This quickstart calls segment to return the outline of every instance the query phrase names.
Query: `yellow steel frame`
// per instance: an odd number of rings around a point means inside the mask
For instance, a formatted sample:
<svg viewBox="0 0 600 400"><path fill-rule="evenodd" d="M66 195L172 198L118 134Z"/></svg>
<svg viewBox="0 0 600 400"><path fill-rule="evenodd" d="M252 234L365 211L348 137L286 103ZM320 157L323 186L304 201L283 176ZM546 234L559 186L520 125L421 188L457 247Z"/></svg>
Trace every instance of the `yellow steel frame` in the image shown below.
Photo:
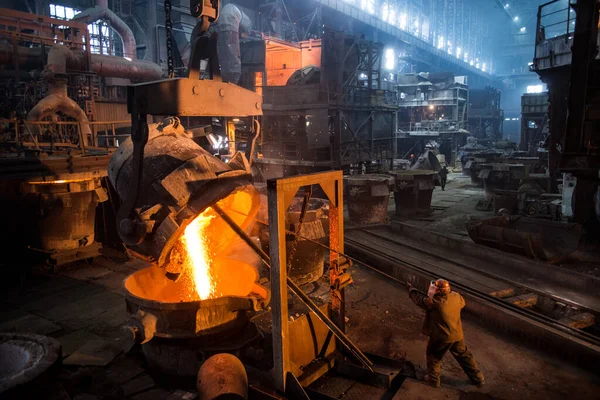
<svg viewBox="0 0 600 400"><path fill-rule="evenodd" d="M325 193L329 201L330 268L329 272L331 287L331 300L332 319L343 332L345 328L344 289L335 290L335 282L339 275L337 267L339 254L344 252L343 221L343 176L342 171L331 171L270 180L267 182L268 194L268 219L270 230L270 249L271 271L273 351L274 359L274 381L277 389L285 393L286 374L291 370L288 313L287 266L285 213L300 188L305 186L316 185L320 186Z"/></svg>

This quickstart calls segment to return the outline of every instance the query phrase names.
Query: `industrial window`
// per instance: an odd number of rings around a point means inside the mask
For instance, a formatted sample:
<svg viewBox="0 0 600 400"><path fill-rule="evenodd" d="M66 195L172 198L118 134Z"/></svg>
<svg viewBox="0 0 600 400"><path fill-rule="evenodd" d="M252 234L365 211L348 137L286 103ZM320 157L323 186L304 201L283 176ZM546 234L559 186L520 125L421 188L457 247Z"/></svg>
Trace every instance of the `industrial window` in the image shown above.
<svg viewBox="0 0 600 400"><path fill-rule="evenodd" d="M362 0L361 3L361 9L371 14L374 14L375 12L375 0Z"/></svg>
<svg viewBox="0 0 600 400"><path fill-rule="evenodd" d="M122 53L120 38L114 34L106 22L99 21L88 25L88 29L90 36L90 52L97 54L116 55L118 52ZM49 4L50 16L57 19L70 20L77 14L82 11L71 7L52 4Z"/></svg>
<svg viewBox="0 0 600 400"><path fill-rule="evenodd" d="M388 70L393 70L395 67L395 60L396 62L394 49L390 48L386 48L384 54L384 68Z"/></svg>
<svg viewBox="0 0 600 400"><path fill-rule="evenodd" d="M530 85L532 86L527 86L526 93L542 93L544 90L544 86L542 85Z"/></svg>
<svg viewBox="0 0 600 400"><path fill-rule="evenodd" d="M381 17L383 21L387 22L392 25L395 25L396 21L396 9L394 5L388 3L384 3L381 10Z"/></svg>

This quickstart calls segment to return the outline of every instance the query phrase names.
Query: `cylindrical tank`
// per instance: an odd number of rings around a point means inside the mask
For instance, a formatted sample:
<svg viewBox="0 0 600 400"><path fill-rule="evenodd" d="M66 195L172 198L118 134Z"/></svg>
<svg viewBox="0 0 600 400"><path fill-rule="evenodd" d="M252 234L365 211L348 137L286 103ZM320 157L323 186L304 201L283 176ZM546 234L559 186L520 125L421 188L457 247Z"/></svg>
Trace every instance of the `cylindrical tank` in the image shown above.
<svg viewBox="0 0 600 400"><path fill-rule="evenodd" d="M324 273L324 248L317 243L325 244L328 230L329 218L328 214L329 204L326 199L312 198L309 202L302 226L298 237L287 235L286 240L286 255L288 259L292 254L291 267L288 275L297 285L302 285L317 281ZM304 197L295 197L286 213L286 229L293 232L298 228ZM269 227L261 224L258 231L263 250L269 254ZM268 221L267 195L261 195L261 208L257 218L262 221Z"/></svg>
<svg viewBox="0 0 600 400"><path fill-rule="evenodd" d="M525 178L527 174L525 166L521 164L494 163L490 164L481 164L481 170L478 177L483 181L486 198L491 199L493 191L497 189L506 190L518 190L520 185L521 179Z"/></svg>
<svg viewBox="0 0 600 400"><path fill-rule="evenodd" d="M257 272L254 267L240 261L231 261L229 266L234 272L222 275L219 279L219 285L224 291L221 297L204 300L199 300L190 294L189 287L191 283L185 278L174 281L167 278L162 269L151 267L140 270L129 276L124 282L126 310L129 318L124 328L141 347L150 371L158 376L191 378L195 376L206 355L212 354L220 349L226 349L234 343L241 347L248 332L255 330L250 321L257 311L263 309L267 303L269 295L267 290L256 282Z"/></svg>
<svg viewBox="0 0 600 400"><path fill-rule="evenodd" d="M243 363L236 357L227 353L222 353L214 355L206 360L199 370L197 380L197 389L200 400L216 400L221 399L240 400L244 400L248 398L248 379Z"/></svg>
<svg viewBox="0 0 600 400"><path fill-rule="evenodd" d="M22 185L22 191L27 200L38 203L39 216L37 227L39 234L39 249L47 251L59 251L70 250L91 245L94 241L96 207L99 200L103 200L105 195L101 186L100 178L80 180L30 181Z"/></svg>
<svg viewBox="0 0 600 400"><path fill-rule="evenodd" d="M96 207L99 202L106 200L106 193L102 187L100 178L74 178L70 173L59 176L32 178L21 180L5 180L0 183L1 196L0 201L4 224L13 227L2 234L2 246L16 256L22 257L28 247L48 253L73 250L91 245L94 241Z"/></svg>
<svg viewBox="0 0 600 400"><path fill-rule="evenodd" d="M390 173L395 179L394 189L395 214L399 216L416 215L428 215L432 213L431 206L432 194L435 187L435 183L438 178L437 173L431 170L408 170L404 171L397 171Z"/></svg>
<svg viewBox="0 0 600 400"><path fill-rule="evenodd" d="M119 233L136 256L162 267L169 263L171 251L178 243L187 226L207 208L217 202L243 230L250 231L259 205L258 193L252 184L251 173L241 158L240 152L228 164L210 154L185 135L184 129L180 124L169 119L162 123L149 125L149 138L144 150L143 173L135 210L136 225L133 233L120 224ZM111 157L108 172L109 180L122 199L128 197L128 190L133 178L133 144L128 138ZM211 252L218 253L226 249L237 236L221 218L212 217L208 231L221 233L212 237Z"/></svg>
<svg viewBox="0 0 600 400"><path fill-rule="evenodd" d="M363 174L365 175L344 176L344 187L345 197L348 208L350 222L361 225L370 224L382 224L387 223L388 219L387 213L391 189L394 184L394 179L391 175Z"/></svg>

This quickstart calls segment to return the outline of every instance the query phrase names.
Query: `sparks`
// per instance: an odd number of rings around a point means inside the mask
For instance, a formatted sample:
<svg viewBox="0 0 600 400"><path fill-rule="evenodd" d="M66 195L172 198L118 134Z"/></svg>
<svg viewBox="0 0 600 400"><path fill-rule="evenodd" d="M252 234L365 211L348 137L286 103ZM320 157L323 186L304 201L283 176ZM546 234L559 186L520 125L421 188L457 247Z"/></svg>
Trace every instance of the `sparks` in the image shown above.
<svg viewBox="0 0 600 400"><path fill-rule="evenodd" d="M214 216L209 214L206 210L190 223L186 228L183 237L183 241L188 257L187 263L191 270L196 290L200 300L205 300L213 297L215 293L215 287L213 278L211 274L211 260L207 238L207 227Z"/></svg>

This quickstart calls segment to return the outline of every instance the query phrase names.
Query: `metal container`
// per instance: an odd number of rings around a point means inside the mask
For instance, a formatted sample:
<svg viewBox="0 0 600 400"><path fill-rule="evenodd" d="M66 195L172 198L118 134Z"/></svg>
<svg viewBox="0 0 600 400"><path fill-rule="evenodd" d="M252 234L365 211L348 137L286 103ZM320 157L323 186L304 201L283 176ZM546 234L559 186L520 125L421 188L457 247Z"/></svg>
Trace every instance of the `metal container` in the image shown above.
<svg viewBox="0 0 600 400"><path fill-rule="evenodd" d="M55 381L57 372L55 365L59 363L61 358L61 344L55 339L48 337L34 334L22 333L0 333L0 398L5 399L45 398L52 397L47 388Z"/></svg>
<svg viewBox="0 0 600 400"><path fill-rule="evenodd" d="M388 222L388 216L387 212L391 190L394 184L394 179L391 175L364 174L366 175L344 176L344 187L345 197L348 208L350 222L361 225L370 224L383 224Z"/></svg>
<svg viewBox="0 0 600 400"><path fill-rule="evenodd" d="M432 213L431 206L432 195L438 177L437 173L431 170L409 170L405 171L397 171L390 173L395 179L394 189L395 214L399 216L424 215L429 215Z"/></svg>
<svg viewBox="0 0 600 400"><path fill-rule="evenodd" d="M31 181L23 184L21 189L24 196L24 201L32 204L37 203L38 209L37 228L39 232L39 241L32 246L45 251L59 251L70 250L91 245L94 241L96 207L99 201L106 201L106 194L98 177L94 179L77 180Z"/></svg>
<svg viewBox="0 0 600 400"><path fill-rule="evenodd" d="M500 210L506 210L510 215L515 214L518 210L519 196L519 192L516 190L505 190L497 189L493 191L494 211L495 215L499 215Z"/></svg>
<svg viewBox="0 0 600 400"><path fill-rule="evenodd" d="M257 336L256 329L249 320L268 303L268 291L251 279L240 278L240 275L257 274L253 266L237 261L235 276L227 277L233 285L239 282L253 282L245 290L238 288L236 295L227 295L207 300L190 300L186 297L189 292L188 285L193 284L182 278L176 282L166 278L163 270L155 267L146 268L132 274L124 281L126 308L129 318L125 327L134 341L142 344L142 349L151 371L172 376L194 377L203 361L211 355L222 351L238 349Z"/></svg>
<svg viewBox="0 0 600 400"><path fill-rule="evenodd" d="M149 125L149 139L144 151L142 182L135 206L135 220L122 220L118 227L121 237L136 256L161 267L169 263L171 252L188 225L203 211L217 202L242 229L250 231L259 205L258 193L252 184L252 178L248 163L239 152L227 163L213 156L185 135L184 127L168 119L164 123ZM128 138L112 156L108 171L110 181L121 198L127 198L129 187L133 179L133 144ZM220 218L213 218L210 231L222 233L216 239L225 246L237 236Z"/></svg>
<svg viewBox="0 0 600 400"><path fill-rule="evenodd" d="M576 224L549 221L518 216L498 217L490 219L470 221L467 225L467 230L470 237L475 243L495 248L512 253L524 255L531 258L550 261L559 260L575 252L578 248L581 235L581 226Z"/></svg>
<svg viewBox="0 0 600 400"><path fill-rule="evenodd" d="M161 269L154 267L149 267L136 272L128 277L124 283L126 295L126 308L130 318L130 325L139 330L139 339L143 342L150 341L153 337L174 338L184 338L217 335L222 338L237 333L245 327L256 311L262 309L267 299L252 291L262 292L254 287L255 281L250 279L251 284L246 288L247 296L224 296L207 300L190 300L186 297L189 292L187 285L193 284L182 279L175 282L167 278ZM252 274L256 270L251 266L238 261L238 274ZM237 278L231 277L232 281Z"/></svg>
<svg viewBox="0 0 600 400"><path fill-rule="evenodd" d="M323 275L325 259L324 248L317 243L326 244L329 220L328 212L329 208L328 199L312 198L309 203L298 237L286 236L286 257L291 257L291 268L287 274L296 284L302 285L317 281ZM295 233L301 225L299 223L304 197L295 197L286 213L286 229ZM269 227L265 225L259 225L259 237L264 251L269 254ZM262 221L268 220L267 196L261 194L261 208L257 218Z"/></svg>
<svg viewBox="0 0 600 400"><path fill-rule="evenodd" d="M0 183L2 218L5 224L11 228L2 233L2 247L15 256L22 257L28 249L34 249L48 254L71 251L89 247L94 242L96 207L98 203L107 199L106 191L101 187L101 178L74 179L69 173L59 176L32 178L21 180L5 180Z"/></svg>
<svg viewBox="0 0 600 400"><path fill-rule="evenodd" d="M521 164L491 163L493 164L481 164L481 170L479 173L478 178L483 181L486 197L491 198L493 191L497 189L504 190L518 190L520 185L521 179L527 177L527 173L525 165Z"/></svg>

